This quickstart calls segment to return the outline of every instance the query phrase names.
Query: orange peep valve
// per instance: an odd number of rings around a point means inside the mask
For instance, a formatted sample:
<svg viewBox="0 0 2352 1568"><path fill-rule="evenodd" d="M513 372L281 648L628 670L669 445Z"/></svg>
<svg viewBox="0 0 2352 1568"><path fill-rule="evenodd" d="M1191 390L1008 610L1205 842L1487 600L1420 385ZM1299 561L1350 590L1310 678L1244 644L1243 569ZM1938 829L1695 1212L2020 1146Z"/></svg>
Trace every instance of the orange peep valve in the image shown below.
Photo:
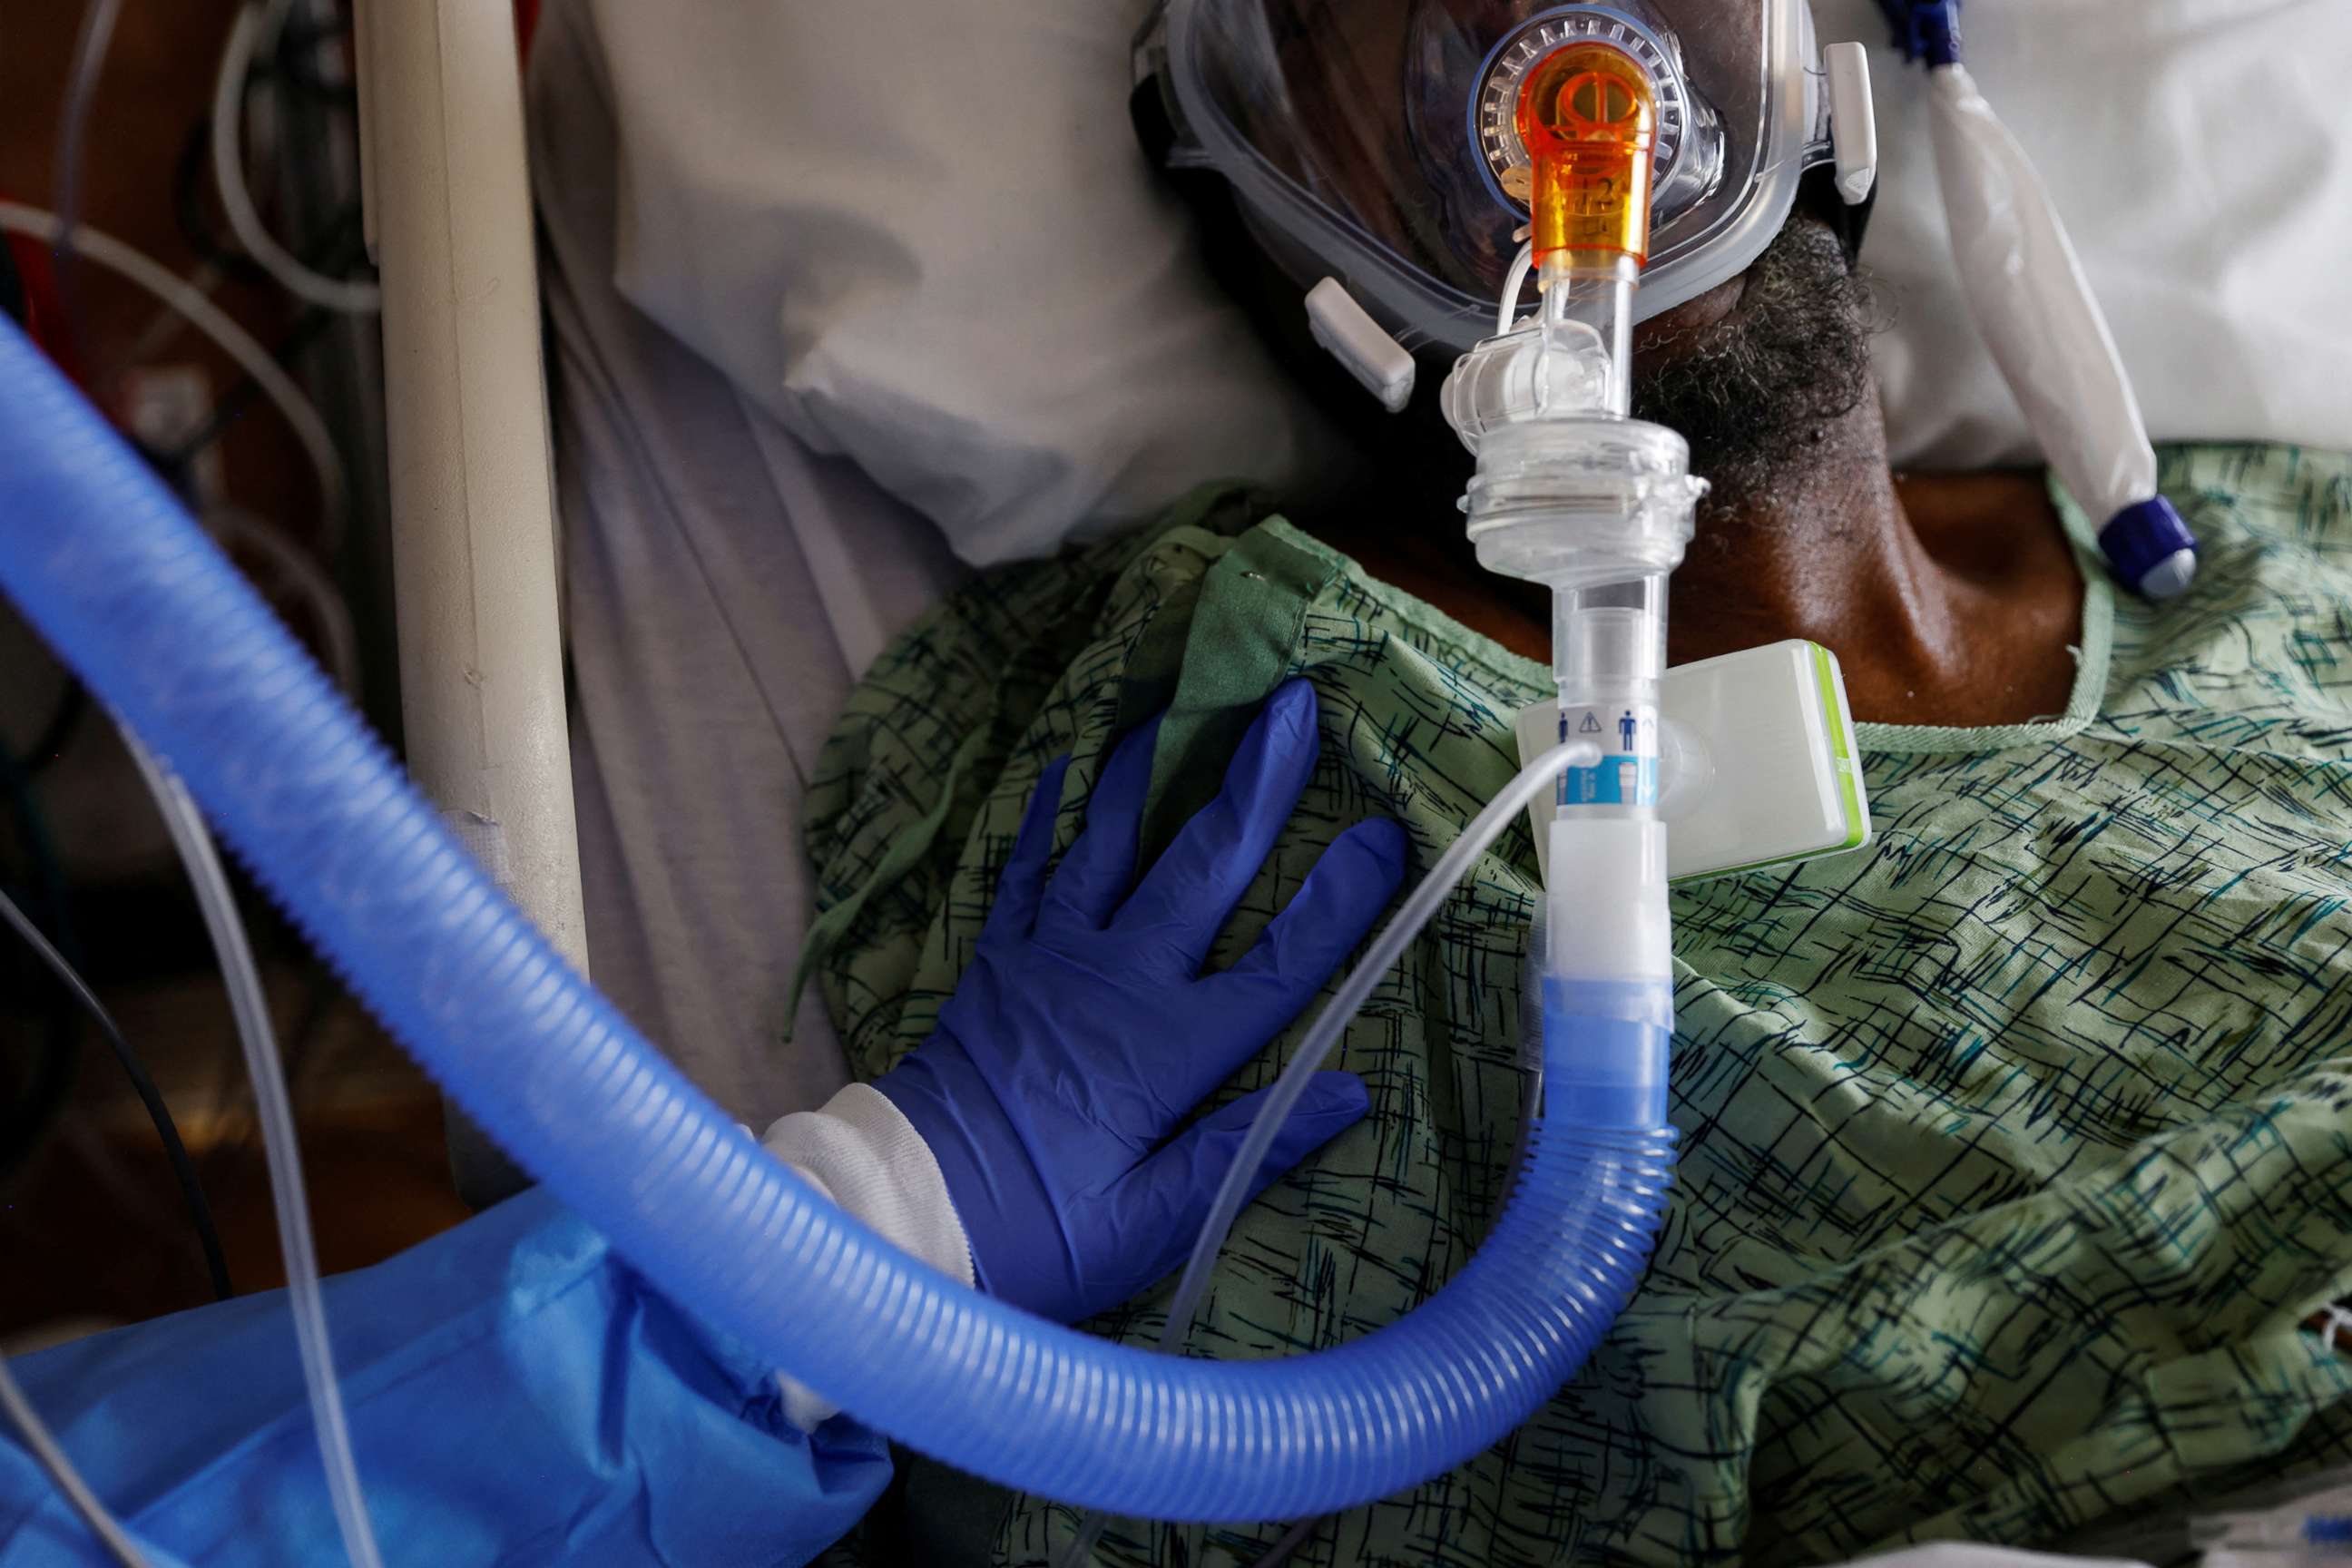
<svg viewBox="0 0 2352 1568"><path fill-rule="evenodd" d="M1532 68L1522 85L1517 114L1517 127L1532 162L1531 213L1533 256L1539 266L1556 257L1571 269L1612 269L1622 256L1642 265L1647 259L1653 163L1656 129L1656 92L1648 72L1631 55L1609 44L1589 41L1562 47Z"/></svg>

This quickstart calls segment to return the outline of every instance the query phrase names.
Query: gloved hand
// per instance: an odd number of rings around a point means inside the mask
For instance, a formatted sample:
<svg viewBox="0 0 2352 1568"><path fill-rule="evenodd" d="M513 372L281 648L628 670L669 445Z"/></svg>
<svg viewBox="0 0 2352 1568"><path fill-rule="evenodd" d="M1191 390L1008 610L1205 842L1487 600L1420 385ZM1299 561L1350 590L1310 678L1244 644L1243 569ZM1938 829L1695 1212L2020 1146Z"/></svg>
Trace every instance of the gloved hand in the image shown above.
<svg viewBox="0 0 2352 1568"><path fill-rule="evenodd" d="M1317 707L1312 687L1297 679L1273 694L1232 761L1221 795L1195 816L1130 893L1157 721L1124 737L1097 779L1083 831L1049 879L1045 872L1067 759L1050 764L1037 784L973 958L928 1041L874 1084L922 1134L942 1172L982 1289L1057 1321L1073 1321L1120 1302L1171 1270L1185 1253L1258 1108L1264 1091L1236 1100L1171 1138L1184 1115L1300 1012L1381 915L1402 879L1406 842L1402 827L1383 818L1360 823L1340 835L1246 956L1222 973L1200 974L1202 962L1295 807L1317 758ZM1252 1195L1368 1110L1366 1089L1351 1073L1318 1073L1252 1182Z"/></svg>

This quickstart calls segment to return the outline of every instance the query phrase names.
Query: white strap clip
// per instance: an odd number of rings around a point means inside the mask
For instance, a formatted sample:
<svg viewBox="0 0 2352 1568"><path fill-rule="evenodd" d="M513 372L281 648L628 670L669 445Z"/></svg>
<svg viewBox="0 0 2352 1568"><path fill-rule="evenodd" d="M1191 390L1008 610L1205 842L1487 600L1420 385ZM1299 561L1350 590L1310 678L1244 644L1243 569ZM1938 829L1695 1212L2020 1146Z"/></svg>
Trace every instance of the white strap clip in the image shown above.
<svg viewBox="0 0 2352 1568"><path fill-rule="evenodd" d="M1317 342L1336 358L1391 414L1402 411L1412 396L1416 367L1412 355L1358 303L1337 279L1326 277L1305 296L1311 331Z"/></svg>
<svg viewBox="0 0 2352 1568"><path fill-rule="evenodd" d="M1828 85L1837 186L1847 205L1858 205L1868 196L1877 178L1878 151L1870 68L1866 47L1856 41L1829 45L1823 52Z"/></svg>

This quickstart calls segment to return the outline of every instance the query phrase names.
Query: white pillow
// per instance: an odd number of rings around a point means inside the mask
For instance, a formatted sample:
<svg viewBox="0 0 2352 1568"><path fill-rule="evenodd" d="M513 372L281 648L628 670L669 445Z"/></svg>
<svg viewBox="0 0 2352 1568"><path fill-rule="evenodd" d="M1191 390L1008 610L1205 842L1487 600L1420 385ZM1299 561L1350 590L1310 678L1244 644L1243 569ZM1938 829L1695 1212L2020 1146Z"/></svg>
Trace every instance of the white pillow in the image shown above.
<svg viewBox="0 0 2352 1568"><path fill-rule="evenodd" d="M2040 169L2112 328L2154 439L2275 439L2352 450L2352 5L2340 0L1969 0L1962 16L1964 58L1989 100ZM1870 44L1882 156L1878 199L1864 252L1897 318L1876 349L1893 454L1900 464L1962 468L2032 460L2037 449L1969 319L1954 269L1927 132L1923 76L1885 45L1889 31L1874 0L1813 0L1819 37Z"/></svg>
<svg viewBox="0 0 2352 1568"><path fill-rule="evenodd" d="M623 143L616 284L626 298L715 363L793 433L819 451L844 454L940 525L960 556L981 564L1053 551L1071 533L1137 520L1205 479L1242 476L1282 486L1305 482L1328 449L1307 408L1199 264L1181 207L1160 188L1139 150L1129 121L1129 47L1149 0L1033 0L982 5L968 0L592 0Z"/></svg>

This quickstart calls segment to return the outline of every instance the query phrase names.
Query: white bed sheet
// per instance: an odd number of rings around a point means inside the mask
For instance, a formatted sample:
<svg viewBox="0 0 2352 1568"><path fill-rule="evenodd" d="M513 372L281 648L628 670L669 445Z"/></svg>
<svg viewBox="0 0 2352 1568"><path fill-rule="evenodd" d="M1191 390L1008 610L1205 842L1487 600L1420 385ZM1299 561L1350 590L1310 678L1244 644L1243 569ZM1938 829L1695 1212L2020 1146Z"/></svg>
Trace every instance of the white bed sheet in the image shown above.
<svg viewBox="0 0 2352 1568"><path fill-rule="evenodd" d="M892 636L961 573L938 532L844 460L814 458L709 365L622 300L613 287L616 148L608 83L583 6L550 5L533 47L530 99L533 187L541 221L571 669L573 761L593 977L666 1052L730 1113L754 1125L821 1103L846 1079L842 1056L814 988L802 1000L786 1043L785 997L812 909L813 887L800 836L802 800L820 748L856 678Z"/></svg>

